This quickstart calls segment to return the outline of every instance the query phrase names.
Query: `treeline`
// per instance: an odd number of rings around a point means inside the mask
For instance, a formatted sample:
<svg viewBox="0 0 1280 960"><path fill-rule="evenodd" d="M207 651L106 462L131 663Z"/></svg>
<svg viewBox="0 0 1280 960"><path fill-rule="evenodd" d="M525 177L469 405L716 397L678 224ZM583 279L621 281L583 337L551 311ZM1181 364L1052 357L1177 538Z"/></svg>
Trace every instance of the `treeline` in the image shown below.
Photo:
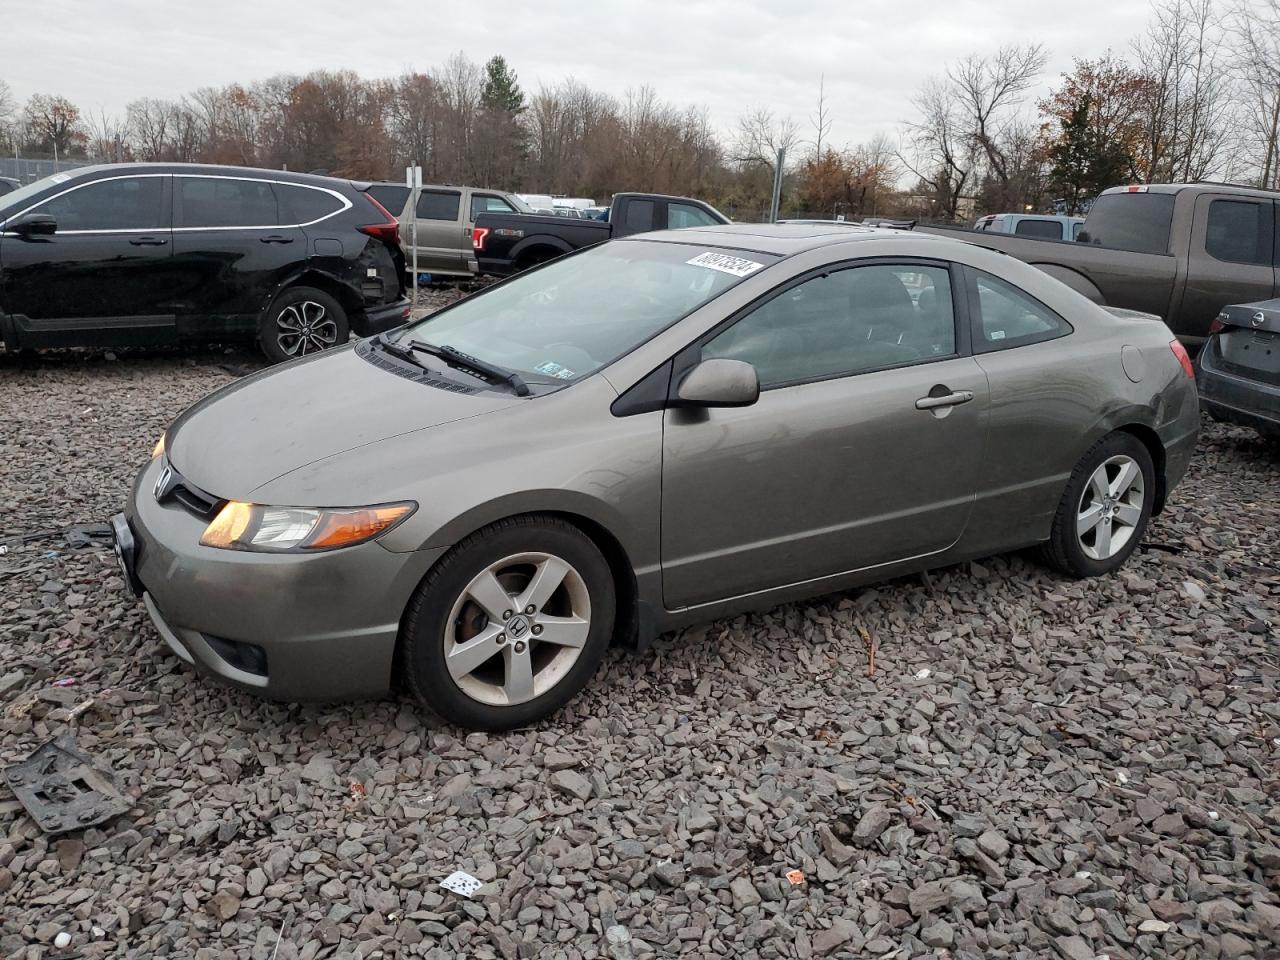
<svg viewBox="0 0 1280 960"><path fill-rule="evenodd" d="M427 180L604 199L625 189L699 195L738 217L759 217L767 208L777 150L788 151L783 213L813 216L911 215L947 220L1004 210L1079 210L1100 190L1117 183L1224 179L1280 188L1280 0L1156 0L1147 28L1126 50L1076 64L1041 100L1031 96L1043 83L1048 52L1035 42L974 54L949 65L905 102L902 126L854 146L831 143L833 120L858 106L830 101L820 79L813 112L801 123L763 107L747 111L730 130L716 130L703 106L672 104L646 85L615 98L572 79L526 91L501 55L480 66L458 53L437 69L369 80L349 71L319 71L197 90L177 99L144 98L129 104L124 116L85 113L60 96L40 94L19 106L0 79L0 139L11 153L84 159L194 161L320 171L361 179L400 179L408 162L421 162Z"/></svg>

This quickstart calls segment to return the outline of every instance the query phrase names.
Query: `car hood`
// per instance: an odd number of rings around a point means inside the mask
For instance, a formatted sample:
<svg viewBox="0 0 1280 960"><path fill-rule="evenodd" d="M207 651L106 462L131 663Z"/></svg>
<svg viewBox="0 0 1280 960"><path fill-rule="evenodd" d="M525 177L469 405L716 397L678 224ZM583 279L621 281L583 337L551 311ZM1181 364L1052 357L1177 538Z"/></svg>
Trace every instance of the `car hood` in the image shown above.
<svg viewBox="0 0 1280 960"><path fill-rule="evenodd" d="M185 411L165 435L168 460L188 481L215 497L253 501L253 491L274 479L313 462L387 439L486 414L520 401L480 387L471 392L456 392L462 381L435 381L444 387L410 378L422 372L404 366L409 378L391 371L398 363L365 343L356 348L344 348L252 374L210 395Z"/></svg>

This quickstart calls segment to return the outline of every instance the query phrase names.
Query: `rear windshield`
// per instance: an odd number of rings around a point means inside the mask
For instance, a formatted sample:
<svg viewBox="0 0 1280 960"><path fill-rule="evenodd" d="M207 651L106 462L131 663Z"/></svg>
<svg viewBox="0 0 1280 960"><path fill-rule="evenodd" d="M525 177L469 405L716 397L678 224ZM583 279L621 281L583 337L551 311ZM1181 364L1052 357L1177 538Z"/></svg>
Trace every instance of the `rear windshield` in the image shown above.
<svg viewBox="0 0 1280 960"><path fill-rule="evenodd" d="M1023 219L1017 223L1014 233L1018 235L1057 240L1062 239L1062 228L1059 221Z"/></svg>
<svg viewBox="0 0 1280 960"><path fill-rule="evenodd" d="M1076 239L1081 242L1113 249L1156 254L1168 254L1170 231L1175 198L1174 194L1140 193L1101 194L1095 201Z"/></svg>
<svg viewBox="0 0 1280 960"><path fill-rule="evenodd" d="M391 184L374 184L368 188L367 192L393 216L398 218L403 212L409 193L409 187Z"/></svg>
<svg viewBox="0 0 1280 960"><path fill-rule="evenodd" d="M776 261L776 257L760 253L647 241L618 241L599 245L551 263L493 287L406 328L399 339L424 341L439 346L449 345L465 353L518 372L528 380L554 383L581 379L623 355L753 273Z"/></svg>

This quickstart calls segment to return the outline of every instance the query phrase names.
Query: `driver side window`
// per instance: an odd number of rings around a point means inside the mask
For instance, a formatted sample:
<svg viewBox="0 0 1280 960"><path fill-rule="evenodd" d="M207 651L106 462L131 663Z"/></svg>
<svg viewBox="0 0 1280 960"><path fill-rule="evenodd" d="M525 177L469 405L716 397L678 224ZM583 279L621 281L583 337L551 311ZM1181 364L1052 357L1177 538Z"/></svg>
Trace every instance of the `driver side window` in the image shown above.
<svg viewBox="0 0 1280 960"><path fill-rule="evenodd" d="M786 289L712 339L702 349L703 359L722 357L750 362L756 369L762 389L850 375L893 366L954 356L956 350L954 317L949 269L940 265L874 264L834 271Z"/></svg>

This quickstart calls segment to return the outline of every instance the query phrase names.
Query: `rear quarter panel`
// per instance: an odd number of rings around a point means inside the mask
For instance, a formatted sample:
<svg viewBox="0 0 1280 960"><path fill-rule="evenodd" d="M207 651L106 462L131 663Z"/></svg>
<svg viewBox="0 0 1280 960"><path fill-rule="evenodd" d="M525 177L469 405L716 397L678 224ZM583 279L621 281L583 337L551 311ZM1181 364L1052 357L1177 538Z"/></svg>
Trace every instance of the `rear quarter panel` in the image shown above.
<svg viewBox="0 0 1280 960"><path fill-rule="evenodd" d="M1164 323L1150 318L1122 319L1114 317L1073 290L1028 267L1008 265L1003 273L1073 324L1073 333L1055 340L979 355L978 361L988 375L991 399L985 475L981 478L971 522L960 551L967 554L1008 549L1011 544L1029 544L1046 539L1067 480L1078 461L1103 436L1115 429L1137 426L1151 429L1171 452L1168 466L1178 479L1185 468L1181 450L1194 442L1198 417L1195 391L1168 344L1175 338ZM1123 364L1121 356L1126 345L1142 354L1141 364Z"/></svg>

